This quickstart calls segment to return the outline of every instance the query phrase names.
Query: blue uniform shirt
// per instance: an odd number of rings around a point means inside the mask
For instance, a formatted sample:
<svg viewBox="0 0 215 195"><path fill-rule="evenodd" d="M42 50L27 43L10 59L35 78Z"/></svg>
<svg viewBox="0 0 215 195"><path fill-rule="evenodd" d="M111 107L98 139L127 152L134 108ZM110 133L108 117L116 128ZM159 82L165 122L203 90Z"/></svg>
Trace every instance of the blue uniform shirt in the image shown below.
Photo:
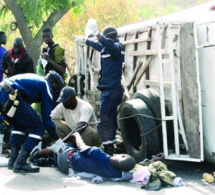
<svg viewBox="0 0 215 195"><path fill-rule="evenodd" d="M85 43L101 53L101 66L99 82L98 89L101 90L113 88L121 86L122 68L122 67L124 60L124 46L117 40L114 41L110 39L106 38L102 36L101 40L98 42L87 39Z"/></svg>
<svg viewBox="0 0 215 195"><path fill-rule="evenodd" d="M50 115L53 108L53 91L49 81L42 77L38 75L31 73L27 73L23 74L19 74L9 78L5 78L4 82L11 86L14 89L16 89L23 94L25 100L31 103L35 103L37 102L41 103L41 110L42 120L45 127L45 128L53 138L58 138L58 136L55 130L55 126L52 120L51 119Z"/></svg>

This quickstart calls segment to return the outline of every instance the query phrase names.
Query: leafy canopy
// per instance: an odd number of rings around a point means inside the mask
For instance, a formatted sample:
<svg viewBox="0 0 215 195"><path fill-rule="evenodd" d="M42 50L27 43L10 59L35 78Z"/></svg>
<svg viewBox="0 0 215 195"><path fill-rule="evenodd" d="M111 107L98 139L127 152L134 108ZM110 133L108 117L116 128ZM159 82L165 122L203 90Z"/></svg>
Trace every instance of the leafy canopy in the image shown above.
<svg viewBox="0 0 215 195"><path fill-rule="evenodd" d="M17 1L18 5L24 16L26 20L28 25L33 25L38 28L42 25L44 21L46 21L51 14L51 13L62 10L66 9L70 9L72 7L80 5L83 1L84 0L62 0L58 1L54 0L27 0L29 1L23 0L14 0ZM1 19L2 19L9 10L6 5L3 5L0 10ZM13 0L4 0L4 2L11 1L15 1Z"/></svg>

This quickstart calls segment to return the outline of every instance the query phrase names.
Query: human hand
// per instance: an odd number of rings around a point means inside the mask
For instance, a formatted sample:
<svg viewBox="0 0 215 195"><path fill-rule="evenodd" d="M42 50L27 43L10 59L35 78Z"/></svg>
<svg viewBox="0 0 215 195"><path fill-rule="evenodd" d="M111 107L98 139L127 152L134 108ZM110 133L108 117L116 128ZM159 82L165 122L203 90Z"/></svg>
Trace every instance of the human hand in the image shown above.
<svg viewBox="0 0 215 195"><path fill-rule="evenodd" d="M12 67L10 67L7 69L7 73L10 75L14 75L15 71L16 70Z"/></svg>
<svg viewBox="0 0 215 195"><path fill-rule="evenodd" d="M90 18L87 23L86 27L85 28L85 34L89 35L92 34L95 36L97 36L99 32L98 29L97 23L95 19L91 18Z"/></svg>
<svg viewBox="0 0 215 195"><path fill-rule="evenodd" d="M55 143L55 144L51 146L51 150L56 153L58 153L60 150L61 148L63 150L66 146L64 142L60 139L58 139Z"/></svg>
<svg viewBox="0 0 215 195"><path fill-rule="evenodd" d="M78 45L79 43L80 45L84 43L85 38L81 36L77 36L74 42L76 42L74 43Z"/></svg>

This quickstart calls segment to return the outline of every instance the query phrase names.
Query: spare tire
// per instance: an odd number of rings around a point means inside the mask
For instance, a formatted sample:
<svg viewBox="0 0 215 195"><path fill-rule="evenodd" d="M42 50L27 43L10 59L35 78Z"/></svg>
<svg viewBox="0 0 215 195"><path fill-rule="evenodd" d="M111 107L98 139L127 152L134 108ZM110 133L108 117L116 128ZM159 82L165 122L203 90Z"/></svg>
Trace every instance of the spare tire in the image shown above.
<svg viewBox="0 0 215 195"><path fill-rule="evenodd" d="M156 120L159 125L161 122L161 113L160 102L160 98L158 94L153 89L149 88L145 89L143 89L138 91L134 94L133 99L140 99L145 102L152 112L155 117L156 118L159 120Z"/></svg>
<svg viewBox="0 0 215 195"><path fill-rule="evenodd" d="M140 99L144 102L145 102L152 112L156 119L155 118L158 128L159 134L161 146L159 147L163 148L162 130L161 121L161 112L160 97L157 93L156 91L151 88L147 88L138 91L134 94L133 99ZM170 148L174 148L174 139L173 122L171 121L167 121L166 124L167 129L167 133L168 147ZM166 106L165 107L165 111L167 116L169 116L169 112Z"/></svg>
<svg viewBox="0 0 215 195"><path fill-rule="evenodd" d="M134 94L133 99L140 99L147 104L147 105L150 109L155 118L157 126L158 126L159 136L161 140L162 140L162 134L161 117L161 113L160 98L158 94L154 90L150 88L146 88L138 91ZM161 142L160 140L161 146L160 146L162 149L162 141Z"/></svg>
<svg viewBox="0 0 215 195"><path fill-rule="evenodd" d="M120 129L122 136L123 141L127 152L138 162L142 161L147 158L150 159L154 155L158 154L161 151L160 146L160 142L159 135L156 122L152 113L146 103L139 99L133 99L125 102L120 105L119 114L119 123Z"/></svg>

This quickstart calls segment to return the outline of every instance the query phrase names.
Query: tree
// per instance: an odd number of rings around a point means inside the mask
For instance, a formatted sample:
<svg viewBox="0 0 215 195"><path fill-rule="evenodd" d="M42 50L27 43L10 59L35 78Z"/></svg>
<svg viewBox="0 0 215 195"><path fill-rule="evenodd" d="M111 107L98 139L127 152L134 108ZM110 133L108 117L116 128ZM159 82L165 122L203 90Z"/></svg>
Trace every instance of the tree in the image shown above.
<svg viewBox="0 0 215 195"><path fill-rule="evenodd" d="M67 12L57 24L56 27L58 34L63 35L59 37L59 41L66 51L67 59L70 68L73 72L74 68L70 66L74 66L75 62L76 50L75 51L74 40L75 39L72 34L83 36L85 36L85 27L89 18L96 18L97 22L100 32L105 26L109 25L116 26L116 27L137 21L138 21L138 13L132 10L136 10L136 4L134 0L94 0L85 0L83 4L81 4L77 15L75 11Z"/></svg>
<svg viewBox="0 0 215 195"><path fill-rule="evenodd" d="M1 17L4 17L7 13L11 11L15 19L15 24L18 28L25 44L30 54L33 59L35 66L40 54L40 48L42 44L41 32L43 28L48 27L52 28L72 7L76 7L78 10L78 6L82 3L83 0L63 0L59 1L53 0L35 0L37 1L31 0L28 1L24 0L3 0L5 4L1 7L0 12Z"/></svg>

